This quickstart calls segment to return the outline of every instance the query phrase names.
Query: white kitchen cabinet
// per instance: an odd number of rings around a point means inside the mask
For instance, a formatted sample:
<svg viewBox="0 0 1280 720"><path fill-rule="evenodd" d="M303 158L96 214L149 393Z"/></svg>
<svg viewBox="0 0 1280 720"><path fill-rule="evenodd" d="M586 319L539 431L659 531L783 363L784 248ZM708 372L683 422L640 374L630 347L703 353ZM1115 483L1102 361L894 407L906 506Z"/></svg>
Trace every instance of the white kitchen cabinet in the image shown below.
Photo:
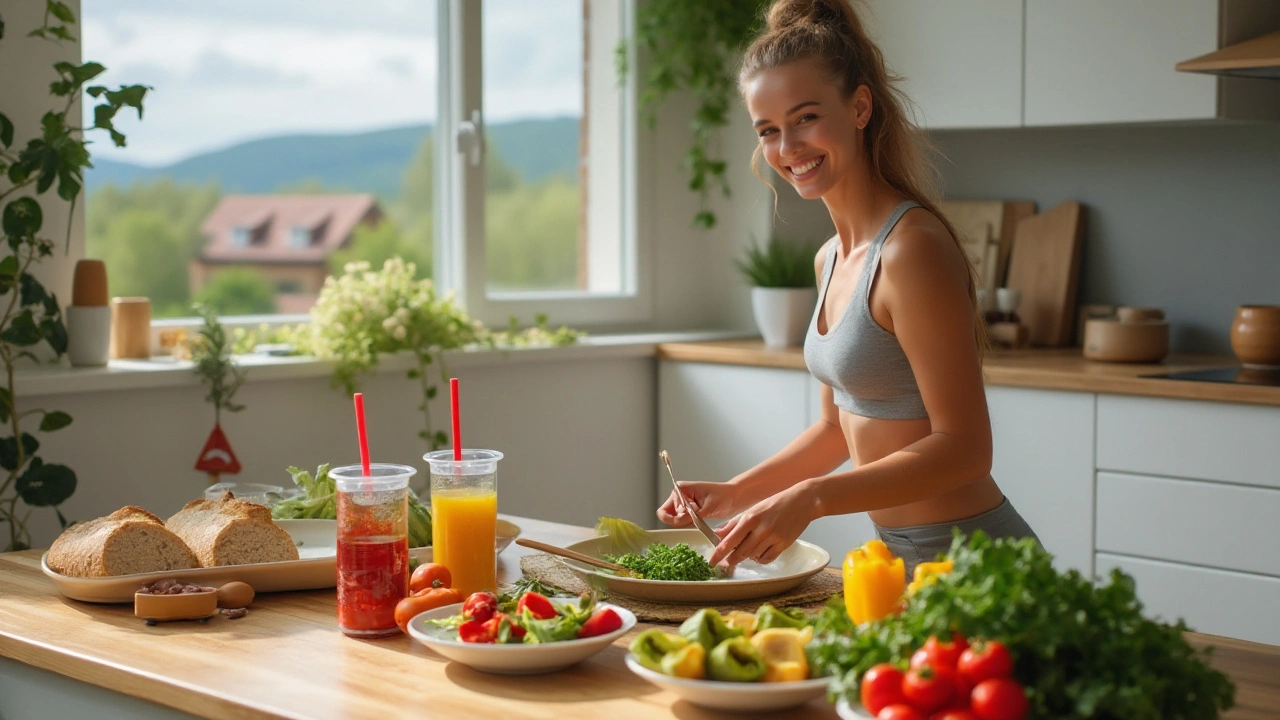
<svg viewBox="0 0 1280 720"><path fill-rule="evenodd" d="M1024 125L1041 126L1183 120L1275 118L1280 111L1280 87L1266 80L1237 78L1175 71L1175 64L1219 49L1223 45L1260 35L1275 28L1275 10L1260 3L1248 4L1230 0L1026 0Z"/></svg>
<svg viewBox="0 0 1280 720"><path fill-rule="evenodd" d="M800 538L821 546L830 553L832 566L841 564L847 552L877 537L874 524L864 511L863 513L823 517L811 523ZM807 425L811 425L821 418L821 383L811 376L807 376L808 380L807 394L808 406ZM835 472L844 472L852 469L852 462L846 462Z"/></svg>
<svg viewBox="0 0 1280 720"><path fill-rule="evenodd" d="M1055 565L1059 570L1076 569L1087 577L1092 575L1094 556L1094 418L1095 398L1093 394L995 386L987 386L987 396L993 435L993 476L1003 492L1037 534L1045 548L1055 555Z"/></svg>
<svg viewBox="0 0 1280 720"><path fill-rule="evenodd" d="M659 444L669 455L678 480L726 481L771 456L796 437L807 426L807 372L733 365L663 360L658 363L658 394ZM654 494L659 503L665 502L671 491L671 481L659 462Z"/></svg>
<svg viewBox="0 0 1280 720"><path fill-rule="evenodd" d="M1275 645L1280 643L1280 618L1275 611L1280 605L1280 578L1172 563L1099 552L1097 556L1098 577L1103 579L1115 567L1134 577L1137 595L1144 605L1144 615L1170 622L1182 619L1195 631Z"/></svg>
<svg viewBox="0 0 1280 720"><path fill-rule="evenodd" d="M865 6L871 11L864 16L868 31L877 42L892 73L904 77L901 87L916 106L918 124L929 129L1016 127L1022 124L1023 0L966 0L962 2L940 2L936 0L870 0Z"/></svg>
<svg viewBox="0 0 1280 720"><path fill-rule="evenodd" d="M1208 480L1280 489L1280 408L1232 403L1104 395L1099 397L1097 463L1100 470Z"/></svg>

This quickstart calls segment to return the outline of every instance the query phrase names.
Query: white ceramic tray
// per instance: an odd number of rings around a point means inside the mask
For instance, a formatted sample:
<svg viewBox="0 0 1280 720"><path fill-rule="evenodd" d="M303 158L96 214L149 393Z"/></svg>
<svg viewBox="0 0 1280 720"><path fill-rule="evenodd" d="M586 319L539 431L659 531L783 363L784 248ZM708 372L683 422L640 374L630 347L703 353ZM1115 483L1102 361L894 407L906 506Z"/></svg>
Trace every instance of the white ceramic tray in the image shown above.
<svg viewBox="0 0 1280 720"><path fill-rule="evenodd" d="M135 591L141 586L158 579L172 578L196 584L215 586L234 581L245 582L254 588L255 593L332 588L336 586L336 520L277 520L277 524L288 532L299 549L299 560L154 572L98 578L80 578L61 575L47 565L47 552L41 559L42 570L55 584L59 592L70 599L98 603L133 603ZM519 535L520 529L512 523L499 519L497 529L496 547L499 552ZM411 548L410 555L421 562L429 562L432 558L432 548Z"/></svg>
<svg viewBox="0 0 1280 720"><path fill-rule="evenodd" d="M829 553L818 545L798 540L771 563L763 565L748 561L738 565L731 577L698 582L647 580L621 577L611 572L568 559L558 558L564 565L580 576L589 584L604 583L608 592L639 599L669 603L696 604L729 602L774 596L788 591L798 586L811 576L825 569L830 559ZM670 545L685 542L706 557L712 547L695 528L649 531L656 541ZM602 536L568 545L569 549L600 558L604 548L608 547L609 539Z"/></svg>

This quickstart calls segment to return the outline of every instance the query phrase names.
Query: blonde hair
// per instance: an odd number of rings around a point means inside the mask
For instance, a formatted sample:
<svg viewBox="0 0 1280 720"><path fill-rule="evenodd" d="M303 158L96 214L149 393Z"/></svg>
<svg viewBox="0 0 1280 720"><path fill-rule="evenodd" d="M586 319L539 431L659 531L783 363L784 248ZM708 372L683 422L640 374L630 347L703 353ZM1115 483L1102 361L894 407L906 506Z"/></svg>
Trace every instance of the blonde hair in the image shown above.
<svg viewBox="0 0 1280 720"><path fill-rule="evenodd" d="M873 175L906 197L911 198L938 217L960 249L969 272L968 294L975 315L975 336L980 354L988 347L985 321L976 299L976 272L953 226L937 208L939 173L929 158L934 147L912 123L906 111L911 102L896 85L900 78L888 72L881 51L870 39L849 0L775 0L766 12L767 28L747 47L739 74L739 89L744 95L747 84L760 73L798 60L814 60L825 70L847 100L861 86L867 86L872 98L872 114L864 132L864 147ZM758 176L764 179L757 169L762 153L758 145L751 162Z"/></svg>

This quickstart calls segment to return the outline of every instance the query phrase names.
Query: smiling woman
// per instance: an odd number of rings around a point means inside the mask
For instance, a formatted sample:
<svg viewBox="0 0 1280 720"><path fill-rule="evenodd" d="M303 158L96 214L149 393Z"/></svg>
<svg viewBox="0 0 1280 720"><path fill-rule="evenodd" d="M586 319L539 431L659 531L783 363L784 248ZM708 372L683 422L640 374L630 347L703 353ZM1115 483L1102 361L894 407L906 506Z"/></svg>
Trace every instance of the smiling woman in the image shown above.
<svg viewBox="0 0 1280 720"><path fill-rule="evenodd" d="M395 254L416 263L420 275L461 291L472 315L494 324L536 309L572 322L559 304L565 295L634 297L637 286L631 236L624 230L626 113L608 61L629 15L629 4L594 0L550 0L536 4L499 0L479 4L370 2L355 15L339 0L316 0L300 15L264 3L168 4L83 0L84 52L155 90L145 125L122 128L131 134L129 148L104 149L88 176L87 254L106 259L114 293L147 296L160 317L189 316L193 297L221 304L223 314L263 309L261 296L270 295L269 312L308 312L331 269L359 259L377 266Z"/></svg>

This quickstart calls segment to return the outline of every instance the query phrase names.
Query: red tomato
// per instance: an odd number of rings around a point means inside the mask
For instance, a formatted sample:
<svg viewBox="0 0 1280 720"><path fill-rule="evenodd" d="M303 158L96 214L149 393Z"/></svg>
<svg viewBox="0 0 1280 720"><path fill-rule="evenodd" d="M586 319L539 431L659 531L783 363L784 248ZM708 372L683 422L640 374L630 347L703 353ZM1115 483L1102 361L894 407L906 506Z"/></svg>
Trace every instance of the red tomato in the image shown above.
<svg viewBox="0 0 1280 720"><path fill-rule="evenodd" d="M900 703L896 703L882 708L880 712L876 714L876 720L929 720L925 715L915 708L909 705Z"/></svg>
<svg viewBox="0 0 1280 720"><path fill-rule="evenodd" d="M1028 704L1024 689L1017 681L1007 678L994 678L985 680L977 684L971 694L972 710L980 720L1023 720L1028 710Z"/></svg>
<svg viewBox="0 0 1280 720"><path fill-rule="evenodd" d="M921 648L924 652L929 664L936 668L946 668L955 669L964 650L968 649L969 644L960 633L954 632L950 641L942 641L936 636L930 636ZM915 655L912 660L914 668Z"/></svg>
<svg viewBox="0 0 1280 720"><path fill-rule="evenodd" d="M410 595L415 593L436 587L450 588L452 584L451 574L446 566L436 563L423 563L416 568L410 577Z"/></svg>
<svg viewBox="0 0 1280 720"><path fill-rule="evenodd" d="M608 634L622 627L622 619L613 608L605 608L596 612L583 624L578 633L578 638L585 638Z"/></svg>
<svg viewBox="0 0 1280 720"><path fill-rule="evenodd" d="M944 667L937 667L927 664L920 667L909 670L902 683L903 694L909 704L926 712L932 712L943 708L951 701L955 687L955 671Z"/></svg>
<svg viewBox="0 0 1280 720"><path fill-rule="evenodd" d="M869 713L878 717L883 708L896 704L905 704L906 699L903 693L903 685L904 675L901 670L888 663L881 663L870 668L862 677L860 683L860 702Z"/></svg>
<svg viewBox="0 0 1280 720"><path fill-rule="evenodd" d="M928 720L979 720L979 718L968 709L953 708L942 711L931 716Z"/></svg>
<svg viewBox="0 0 1280 720"><path fill-rule="evenodd" d="M498 598L492 593L483 591L474 593L466 599L462 609L462 614L464 618L482 623L490 619L497 612Z"/></svg>
<svg viewBox="0 0 1280 720"><path fill-rule="evenodd" d="M548 619L556 617L558 613L549 599L537 592L526 592L520 598L516 607L516 615L522 615L524 610L528 610L535 619Z"/></svg>
<svg viewBox="0 0 1280 720"><path fill-rule="evenodd" d="M518 624L514 623L510 617L499 612L482 624L483 632L493 637L493 642L502 643L519 643L526 634L526 630Z"/></svg>
<svg viewBox="0 0 1280 720"><path fill-rule="evenodd" d="M497 638L489 633L485 623L477 620L469 620L459 625L459 638L462 642L469 643L494 643Z"/></svg>
<svg viewBox="0 0 1280 720"><path fill-rule="evenodd" d="M394 609L394 617L397 624L403 632L407 633L407 627L410 620L417 615L426 611L460 602L461 598L457 591L449 588L437 588L426 590L414 595L399 600Z"/></svg>
<svg viewBox="0 0 1280 720"><path fill-rule="evenodd" d="M993 678L1011 677L1013 667L1013 660L1007 648L998 641L978 641L961 654L957 667L958 671L974 684Z"/></svg>
<svg viewBox="0 0 1280 720"><path fill-rule="evenodd" d="M970 698L974 683L958 672L952 674L953 691L951 701L947 704L946 709L966 710L970 710Z"/></svg>

